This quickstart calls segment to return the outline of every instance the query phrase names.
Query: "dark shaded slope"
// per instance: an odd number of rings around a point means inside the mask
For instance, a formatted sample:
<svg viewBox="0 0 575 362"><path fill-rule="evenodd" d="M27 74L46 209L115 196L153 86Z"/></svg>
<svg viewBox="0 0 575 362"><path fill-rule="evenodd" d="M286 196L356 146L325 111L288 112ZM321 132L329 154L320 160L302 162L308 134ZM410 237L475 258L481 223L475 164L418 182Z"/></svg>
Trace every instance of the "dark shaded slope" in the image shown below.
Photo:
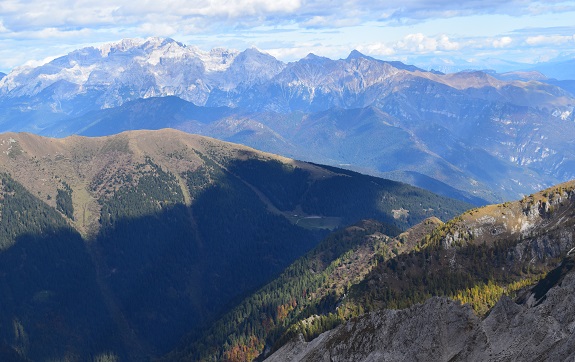
<svg viewBox="0 0 575 362"><path fill-rule="evenodd" d="M236 177L213 162L209 171L203 168L185 173L187 184L195 198L191 206L184 205L184 196L174 175L163 171L149 159L134 176L137 181L121 186L113 194L100 198L102 205L101 218L103 226L97 239L99 251L109 272L108 282L127 320L146 345L151 346L154 354L166 353L186 333L210 321L225 309L232 301L257 287L279 272L293 260L314 246L321 234L300 228L281 216L269 212L256 193ZM214 183L202 183L203 176L212 179Z"/></svg>
<svg viewBox="0 0 575 362"><path fill-rule="evenodd" d="M2 175L2 190L0 231L3 243L0 253L0 331L1 344L17 352L20 357L33 360L58 359L70 356L85 360L110 351L121 357L126 354L119 331L109 315L96 282L96 276L91 257L80 235L68 225L61 215L37 199L9 176ZM1 355L6 360L13 360L8 352Z"/></svg>
<svg viewBox="0 0 575 362"><path fill-rule="evenodd" d="M361 222L331 234L323 240L312 250L286 268L278 277L245 299L207 329L199 333L189 335L180 346L163 359L168 361L213 360L239 361L251 360L277 343L293 324L331 307L331 302L344 294L349 285L357 282L371 268L375 251L381 252L393 240L386 235L398 235L399 229L372 220ZM340 322L334 319L328 322L334 324Z"/></svg>

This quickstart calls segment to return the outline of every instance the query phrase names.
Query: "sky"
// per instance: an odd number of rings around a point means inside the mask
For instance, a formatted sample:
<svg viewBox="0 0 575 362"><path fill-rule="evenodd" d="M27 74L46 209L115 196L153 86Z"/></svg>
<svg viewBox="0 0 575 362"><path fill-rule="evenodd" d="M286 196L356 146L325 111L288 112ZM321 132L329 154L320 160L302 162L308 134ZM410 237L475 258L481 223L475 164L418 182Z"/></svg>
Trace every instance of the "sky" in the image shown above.
<svg viewBox="0 0 575 362"><path fill-rule="evenodd" d="M287 62L299 59L310 53L335 59L344 58L354 49L378 59L398 60L417 65L427 62L449 65L454 63L479 64L484 61L503 65L511 62L530 63L543 62L558 58L571 59L575 57L575 1L473 0L375 0L129 0L0 0L0 71L6 73L15 67L23 65L38 65L82 47L118 41L125 38L169 37L188 45L194 45L205 50L220 47L242 50L254 47Z"/></svg>

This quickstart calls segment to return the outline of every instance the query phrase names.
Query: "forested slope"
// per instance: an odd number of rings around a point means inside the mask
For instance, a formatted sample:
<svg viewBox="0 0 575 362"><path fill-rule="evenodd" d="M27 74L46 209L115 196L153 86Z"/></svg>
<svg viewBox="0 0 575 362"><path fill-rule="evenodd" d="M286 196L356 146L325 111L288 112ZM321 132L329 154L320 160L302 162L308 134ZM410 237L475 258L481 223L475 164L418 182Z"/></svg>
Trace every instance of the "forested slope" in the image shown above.
<svg viewBox="0 0 575 362"><path fill-rule="evenodd" d="M372 312L349 322L344 326L315 340L319 333L309 333L310 320L301 320L293 325L275 347L286 346L269 360L321 360L320 356L357 360L385 358L397 360L409 353L409 348L416 348L426 358L442 360L465 360L464 356L482 355L482 348L493 348L500 355L494 361L508 355L525 356L515 345L528 345L530 340L524 327L529 325L530 318L546 318L546 314L538 315L539 311L520 311L510 305L509 299L500 300L503 295L515 296L527 287L545 279L533 289L534 297L522 297L517 303L525 303L530 308L543 302L545 293L554 285L558 285L560 272L553 270L574 247L575 185L573 181L528 196L517 202L494 205L468 211L444 224L439 224L428 234L415 233L419 236L414 240L404 234L397 239L410 247L406 251L387 258L381 256L360 281L350 286L347 294L334 300L312 318L310 322L333 318L339 321L330 325L317 325L318 332L323 332L348 319L355 311ZM429 323L442 326L442 318L461 319L461 323L476 323L490 313L502 314L511 313L508 318L517 318L513 324L516 331L502 335L510 349L508 353L488 340L487 347L478 342L474 333L465 332L466 344L479 345L472 354L469 348L463 350L446 342L459 338L456 326L428 327ZM427 331L424 335L433 335L438 348L410 347L410 331L416 324ZM556 338L557 330L569 329L565 320L558 320L552 328L542 328L541 334L533 339L546 346L545 340ZM470 305L475 316L456 305L430 298L439 296ZM489 328L498 333L500 319L487 317ZM408 315L419 319L414 322L402 319ZM532 351L537 358L543 358L544 353ZM572 268L572 257L563 263ZM568 338L561 341L562 348L568 345ZM390 338L394 339L393 345L384 344ZM551 308L555 304L551 303L541 310ZM425 302L424 306L412 306ZM366 348L358 348L357 342Z"/></svg>
<svg viewBox="0 0 575 362"><path fill-rule="evenodd" d="M5 225L0 253L6 267L0 281L8 297L0 316L3 326L2 349L33 360L67 358L81 360L103 356L134 360L162 355L172 350L183 336L198 333L246 296L282 272L288 265L314 247L331 230L367 217L388 223L388 230L413 224L431 215L447 219L465 210L469 206L406 185L266 154L244 147L170 130L133 132L102 138L73 137L57 140L25 134L0 134L0 169L4 174L1 224ZM49 306L49 313L34 305L39 300Z"/></svg>

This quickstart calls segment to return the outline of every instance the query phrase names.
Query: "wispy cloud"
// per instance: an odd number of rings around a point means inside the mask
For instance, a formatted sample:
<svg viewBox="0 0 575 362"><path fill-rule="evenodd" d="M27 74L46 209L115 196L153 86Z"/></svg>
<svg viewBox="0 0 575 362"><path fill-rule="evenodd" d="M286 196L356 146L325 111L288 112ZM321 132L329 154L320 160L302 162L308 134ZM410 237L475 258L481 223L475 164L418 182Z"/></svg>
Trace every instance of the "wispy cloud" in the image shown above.
<svg viewBox="0 0 575 362"><path fill-rule="evenodd" d="M525 41L528 45L533 46L553 45L572 44L575 48L575 34L570 36L558 35L544 35L532 36L528 37Z"/></svg>
<svg viewBox="0 0 575 362"><path fill-rule="evenodd" d="M4 0L0 5L0 15L6 27L14 31L43 27L95 26L106 27L154 22L170 21L175 26L180 26L188 20L200 21L204 19L206 23L223 22L230 24L257 21L260 25L271 24L297 23L302 27L333 27L354 25L360 22L371 21L390 22L409 22L451 17L486 14L505 14L514 16L571 11L575 11L575 3L571 1L543 1L511 0L504 2L493 0L478 1L474 0L451 1L439 0L404 0L400 2L381 1L373 2L358 0L273 0L198 0L194 1L180 0L142 0L138 1L86 0L77 1L67 0L35 1L23 0Z"/></svg>

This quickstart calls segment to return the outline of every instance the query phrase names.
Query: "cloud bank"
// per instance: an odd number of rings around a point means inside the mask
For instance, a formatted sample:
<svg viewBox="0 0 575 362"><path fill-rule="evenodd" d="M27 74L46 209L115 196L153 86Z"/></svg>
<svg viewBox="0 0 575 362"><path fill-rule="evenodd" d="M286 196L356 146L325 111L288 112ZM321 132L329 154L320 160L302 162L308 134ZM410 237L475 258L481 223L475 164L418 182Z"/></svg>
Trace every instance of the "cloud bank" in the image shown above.
<svg viewBox="0 0 575 362"><path fill-rule="evenodd" d="M464 57L476 54L478 50L496 55L505 50L533 47L559 46L555 53L575 48L573 41L575 10L575 1L478 0L404 0L400 2L387 0L372 2L361 0L167 0L161 1L141 0L136 2L123 0L3 0L0 4L0 69L5 71L30 59L43 59L51 55L58 55L84 45L115 41L125 37L165 36L208 48L222 46L239 48L254 46L289 60L311 52L328 56L340 56L354 48L362 49L374 55L389 56L408 56L412 54L436 54L449 53ZM518 25L514 28L507 24L509 19ZM549 32L553 19L555 32Z"/></svg>

